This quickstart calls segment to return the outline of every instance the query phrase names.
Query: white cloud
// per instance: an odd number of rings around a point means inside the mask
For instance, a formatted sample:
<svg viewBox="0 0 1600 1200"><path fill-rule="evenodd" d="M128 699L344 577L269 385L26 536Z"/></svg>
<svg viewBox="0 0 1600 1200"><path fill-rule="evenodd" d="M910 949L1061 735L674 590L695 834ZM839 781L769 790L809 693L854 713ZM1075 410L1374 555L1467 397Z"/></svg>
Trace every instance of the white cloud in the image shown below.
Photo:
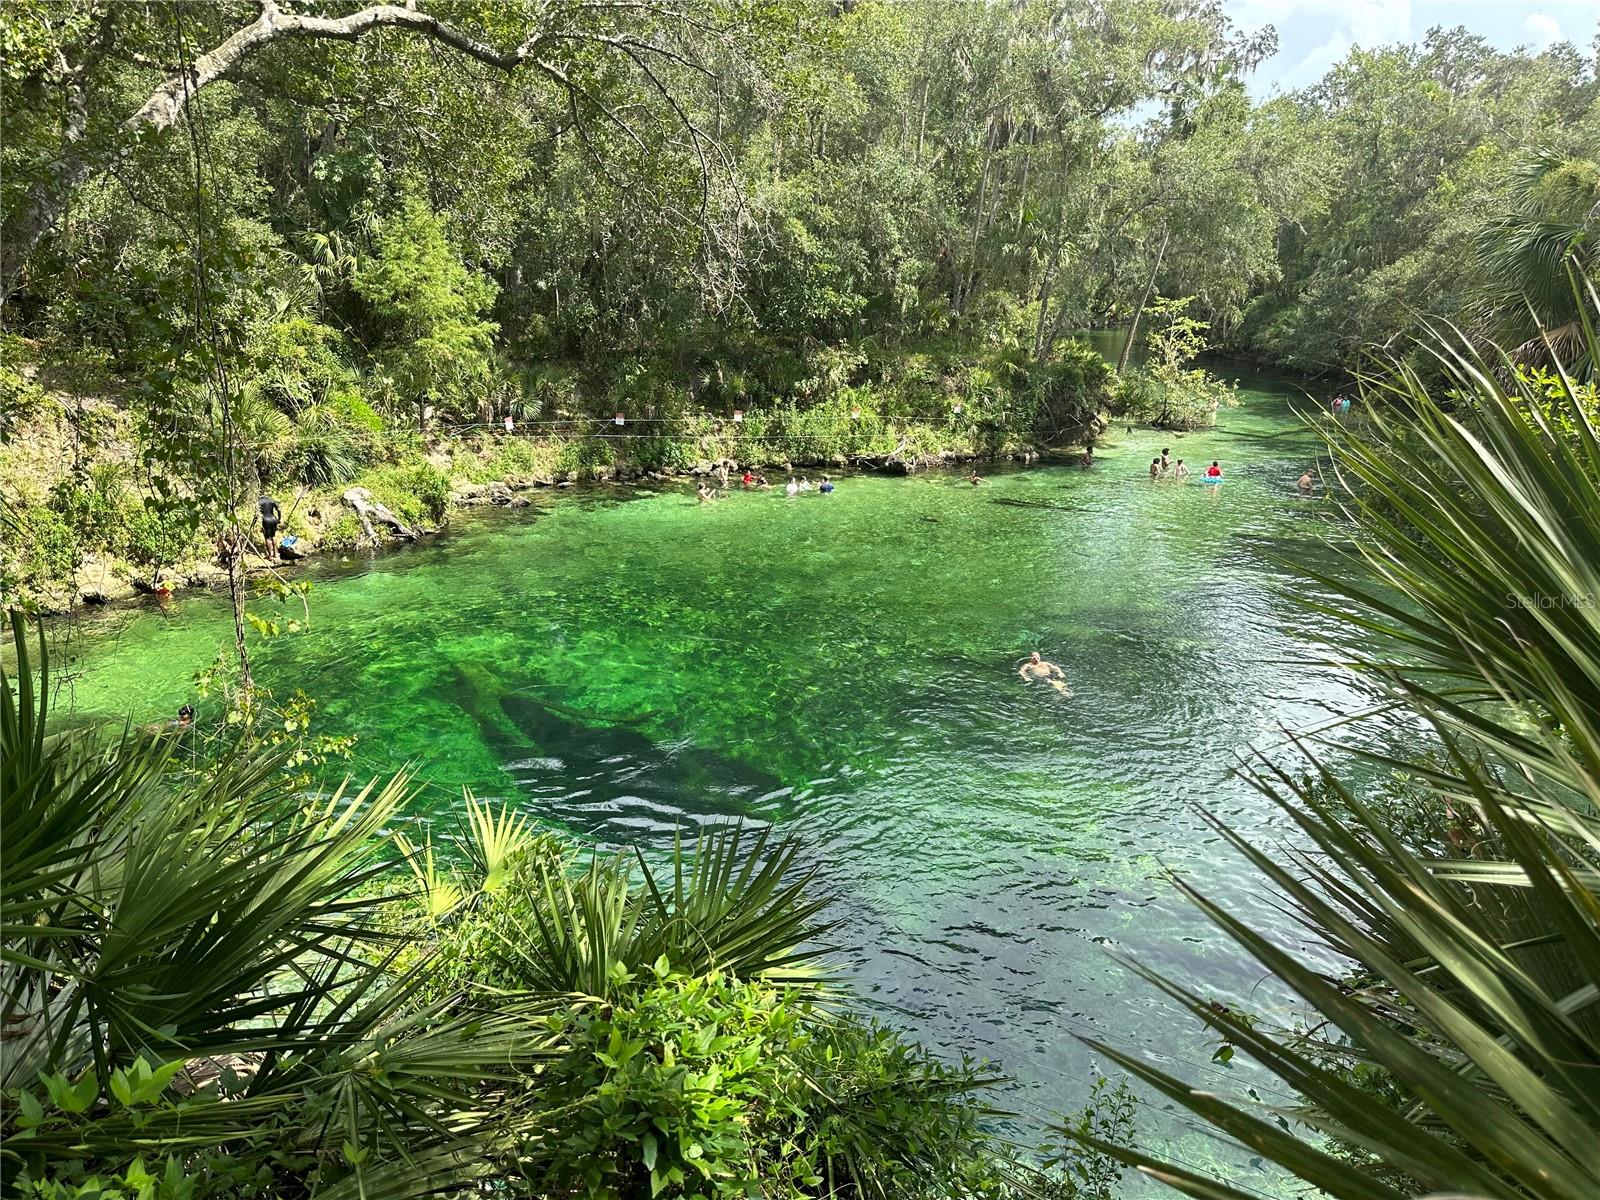
<svg viewBox="0 0 1600 1200"><path fill-rule="evenodd" d="M1358 45L1367 49L1415 40L1412 0L1225 0L1225 11L1240 29L1253 32L1270 23L1278 30L1280 49L1271 65L1255 74L1251 89L1263 95L1269 87L1296 88L1312 84Z"/></svg>
<svg viewBox="0 0 1600 1200"><path fill-rule="evenodd" d="M1336 31L1330 38L1307 53L1281 76L1283 84L1290 89L1306 86L1321 78L1330 68L1346 57L1352 47L1352 42L1342 33Z"/></svg>
<svg viewBox="0 0 1600 1200"><path fill-rule="evenodd" d="M1274 24L1282 33L1287 26L1309 22L1329 23L1351 43L1370 47L1413 39L1411 0L1232 0L1226 6L1229 15L1243 28L1256 29L1265 24Z"/></svg>
<svg viewBox="0 0 1600 1200"><path fill-rule="evenodd" d="M1522 28L1529 38L1532 45L1542 49L1565 39L1560 24L1554 17L1542 12L1532 12L1523 21Z"/></svg>

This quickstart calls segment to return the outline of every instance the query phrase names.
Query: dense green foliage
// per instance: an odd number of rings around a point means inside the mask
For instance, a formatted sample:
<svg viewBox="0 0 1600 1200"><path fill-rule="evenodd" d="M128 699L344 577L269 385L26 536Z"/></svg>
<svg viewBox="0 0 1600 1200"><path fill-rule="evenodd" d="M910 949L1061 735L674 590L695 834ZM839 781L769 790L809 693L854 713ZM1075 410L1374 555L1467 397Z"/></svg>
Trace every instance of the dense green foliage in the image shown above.
<svg viewBox="0 0 1600 1200"><path fill-rule="evenodd" d="M916 2L838 6L797 0L758 9L709 7L699 16L581 4L533 17L511 6L441 9L465 34L499 45L529 33L552 47L551 71L506 72L405 30L374 30L357 49L308 39L270 47L200 92L189 110L198 142L174 129L130 141L116 123L162 79L156 65L214 46L252 14L244 4L155 5L147 22L112 6L8 6L5 209L13 221L50 185L63 142L90 164L66 211L18 266L12 328L89 350L116 374L134 368L154 337L194 332L193 301L161 290L201 240L235 249L249 268L223 283L212 314L230 322L259 390L291 414L342 395L414 424L425 404L450 417L607 415L616 402L639 411L664 390L716 413L806 395L820 349L855 346L861 362L833 386L876 383L865 364L888 347L933 340L1048 363L1066 330L1128 317L1145 291L1196 297L1196 312L1226 343L1314 369L1346 367L1409 330L1426 310L1529 335L1523 296L1551 329L1569 315L1570 290L1540 283L1573 250L1594 269L1597 123L1593 64L1564 44L1537 55L1497 52L1462 31L1434 33L1423 47L1357 50L1309 90L1252 105L1241 84L1273 39L1241 37L1215 7L1144 0L988 6ZM536 382L549 363L575 363L585 397L552 395ZM1127 115L1155 100L1156 112L1135 125Z"/></svg>
<svg viewBox="0 0 1600 1200"><path fill-rule="evenodd" d="M1493 338L1509 348L1526 343L1541 325L1574 341L1575 294L1568 280L1567 259L1589 278L1600 278L1600 119L1594 72L1570 46L1558 45L1538 56L1498 52L1461 31L1436 30L1423 46L1357 50L1312 89L1272 104L1301 129L1311 167L1323 182L1319 203L1281 234L1281 278L1248 307L1235 341L1273 360L1316 370L1356 367L1366 355L1405 353L1427 317L1446 317L1477 338Z"/></svg>
<svg viewBox="0 0 1600 1200"><path fill-rule="evenodd" d="M1283 1038L1172 983L1163 986L1302 1093L1325 1145L1125 1058L1132 1071L1334 1195L1381 1200L1425 1188L1499 1197L1586 1197L1596 1190L1596 890L1600 548L1591 280L1600 274L1600 79L1577 47L1502 53L1460 30L1434 30L1422 46L1359 48L1307 90L1254 103L1244 85L1273 35L1243 36L1205 0L656 4L446 2L391 6L10 0L0 17L0 278L8 330L0 371L5 597L74 576L92 550L149 571L216 549L237 586L236 543L259 490L297 489L283 528L294 533L353 484L412 526L442 519L453 481L683 469L714 460L900 463L1072 443L1110 411L1180 429L1206 423L1231 393L1193 361L1213 345L1318 374L1345 375L1377 355L1402 365L1367 389L1364 408L1401 415L1333 448L1365 560L1407 603L1350 593L1364 620L1411 656L1362 662L1437 732L1442 754L1411 766L1410 803L1443 807L1442 834L1403 843L1329 772L1308 783L1263 768L1259 779L1314 847L1293 865L1239 844L1361 976L1332 985L1226 913L1195 899L1341 1032ZM45 732L26 668L3 685L5 1186L35 1195L463 1194L513 1179L547 1195L779 1195L1004 1196L1010 1190L1105 1191L1103 1167L1040 1177L996 1148L967 1093L983 1082L838 1009L803 965L821 931L789 850L713 838L665 878L616 860L582 862L475 806L470 871L433 849L376 838L402 815L403 786L307 802L284 757L229 747L200 771L176 759L174 739ZM1149 359L1114 372L1070 334L1087 325L1142 329ZM354 545L357 518L322 514L325 544ZM1465 344L1440 354L1419 333L1442 317ZM1102 1146L1126 1132L1087 1118L1078 1133ZM1156 1167L1197 1196L1234 1192ZM250 694L239 600L240 693Z"/></svg>

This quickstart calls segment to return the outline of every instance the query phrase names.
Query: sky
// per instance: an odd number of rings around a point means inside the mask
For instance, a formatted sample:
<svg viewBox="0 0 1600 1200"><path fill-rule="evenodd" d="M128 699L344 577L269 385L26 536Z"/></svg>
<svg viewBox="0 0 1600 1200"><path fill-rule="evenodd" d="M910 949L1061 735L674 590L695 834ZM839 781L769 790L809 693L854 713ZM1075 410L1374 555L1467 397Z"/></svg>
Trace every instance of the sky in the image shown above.
<svg viewBox="0 0 1600 1200"><path fill-rule="evenodd" d="M1252 30L1269 23L1278 31L1279 51L1258 69L1250 85L1252 93L1264 96L1276 89L1291 90L1314 82L1357 45L1367 48L1399 42L1420 42L1430 27L1463 25L1503 50L1520 45L1539 48L1564 39L1589 52L1600 26L1600 0L1310 0L1224 0L1224 8L1240 28Z"/></svg>

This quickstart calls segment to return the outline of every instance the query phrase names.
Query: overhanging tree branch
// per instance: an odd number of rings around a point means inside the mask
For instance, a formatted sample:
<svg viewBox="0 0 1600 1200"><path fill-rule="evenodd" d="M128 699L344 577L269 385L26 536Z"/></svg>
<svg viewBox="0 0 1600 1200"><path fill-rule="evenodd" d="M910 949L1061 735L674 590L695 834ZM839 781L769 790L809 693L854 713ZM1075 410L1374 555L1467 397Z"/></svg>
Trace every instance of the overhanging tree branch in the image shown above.
<svg viewBox="0 0 1600 1200"><path fill-rule="evenodd" d="M31 253L61 217L73 192L88 180L122 163L142 138L170 127L184 114L192 98L208 84L229 77L266 47L284 40L333 40L354 42L377 28L397 28L435 41L507 74L532 65L570 91L584 92L566 72L537 56L541 44L556 40L593 41L640 61L635 49L647 49L675 58L670 52L631 39L553 30L538 30L512 50L499 49L416 7L416 0L401 4L376 4L339 18L285 12L277 0L261 0L260 16L193 61L189 70L172 73L120 126L111 149L95 151L82 136L88 112L74 103L62 153L45 167L43 175L0 228L0 306L15 292ZM655 5L598 0L579 8L633 9L665 15L680 15Z"/></svg>

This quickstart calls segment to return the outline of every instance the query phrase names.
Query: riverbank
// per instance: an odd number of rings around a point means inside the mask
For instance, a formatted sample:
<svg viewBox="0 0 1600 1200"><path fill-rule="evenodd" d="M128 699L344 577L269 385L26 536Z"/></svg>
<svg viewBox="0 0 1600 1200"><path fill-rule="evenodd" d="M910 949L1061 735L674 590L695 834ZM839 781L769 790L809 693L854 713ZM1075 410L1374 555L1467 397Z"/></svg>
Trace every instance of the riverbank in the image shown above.
<svg viewBox="0 0 1600 1200"><path fill-rule="evenodd" d="M385 432L378 451L387 459L333 482L268 485L260 490L277 498L284 515L278 537L292 537L299 560L390 544L396 537L379 526L380 545L372 546L346 494L359 487L423 539L443 528L455 511L481 505L524 507L532 490L578 485L712 478L747 467L769 474L780 488L788 471L874 471L900 474L973 461L1034 461L1046 452L1036 435L979 412L963 416L960 403L942 421L888 417L855 404L843 410L740 414L738 419L700 414L678 418L669 430L647 418L633 427L591 420ZM221 586L228 576L217 549L224 522L187 511L181 497L156 505L139 485L139 435L129 414L109 398L41 392L29 417L0 449L0 502L10 536L0 547L0 591L7 602L47 613L114 604L142 594ZM253 493L240 505L239 522L257 535L245 561L247 575L284 569L263 557ZM1101 427L1098 415L1070 434L1089 437Z"/></svg>

